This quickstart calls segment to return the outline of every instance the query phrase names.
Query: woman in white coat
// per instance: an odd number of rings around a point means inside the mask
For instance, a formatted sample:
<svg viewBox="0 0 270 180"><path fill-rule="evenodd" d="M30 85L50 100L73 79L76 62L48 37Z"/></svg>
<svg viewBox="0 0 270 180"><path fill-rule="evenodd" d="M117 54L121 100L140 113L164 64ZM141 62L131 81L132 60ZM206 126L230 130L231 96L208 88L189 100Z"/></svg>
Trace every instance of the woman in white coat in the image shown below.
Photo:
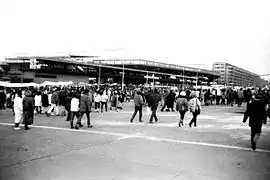
<svg viewBox="0 0 270 180"><path fill-rule="evenodd" d="M14 130L20 130L19 126L19 122L20 123L22 119L23 113L22 93L21 91L18 91L15 96L14 103L14 111L15 123Z"/></svg>

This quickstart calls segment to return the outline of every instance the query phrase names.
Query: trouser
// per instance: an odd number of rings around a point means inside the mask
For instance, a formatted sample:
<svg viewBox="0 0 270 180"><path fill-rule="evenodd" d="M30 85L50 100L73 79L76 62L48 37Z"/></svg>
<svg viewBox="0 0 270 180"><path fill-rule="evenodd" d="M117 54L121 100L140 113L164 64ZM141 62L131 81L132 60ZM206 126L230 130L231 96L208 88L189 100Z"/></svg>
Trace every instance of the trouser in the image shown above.
<svg viewBox="0 0 270 180"><path fill-rule="evenodd" d="M241 107L243 100L243 98L239 98L238 101L238 107Z"/></svg>
<svg viewBox="0 0 270 180"><path fill-rule="evenodd" d="M72 129L74 127L73 124L74 117L76 116L78 120L80 117L79 112L71 112L71 113L70 117L71 115L70 120L70 125Z"/></svg>
<svg viewBox="0 0 270 180"><path fill-rule="evenodd" d="M257 144L260 137L260 133L258 132L252 132L251 130L251 143L255 142Z"/></svg>
<svg viewBox="0 0 270 180"><path fill-rule="evenodd" d="M71 111L66 109L67 110L67 114L66 121L70 121L71 119Z"/></svg>
<svg viewBox="0 0 270 180"><path fill-rule="evenodd" d="M49 114L54 110L56 109L56 104L54 104L52 103L47 113ZM57 113L56 112L56 114L57 114Z"/></svg>
<svg viewBox="0 0 270 180"><path fill-rule="evenodd" d="M219 105L221 97L222 96L216 96L216 105Z"/></svg>
<svg viewBox="0 0 270 180"><path fill-rule="evenodd" d="M81 124L81 120L84 114L86 114L87 120L87 124L89 127L90 123L90 112L79 112L79 118L77 120L76 124L79 125Z"/></svg>
<svg viewBox="0 0 270 180"><path fill-rule="evenodd" d="M139 110L139 121L142 121L142 105L140 106L135 106L135 109L130 121L131 122L132 122L136 115Z"/></svg>
<svg viewBox="0 0 270 180"><path fill-rule="evenodd" d="M101 112L103 112L103 107L105 104L105 110L107 113L107 102L101 102Z"/></svg>
<svg viewBox="0 0 270 180"><path fill-rule="evenodd" d="M161 109L161 111L163 111L167 105L167 101L164 101L164 103Z"/></svg>
<svg viewBox="0 0 270 180"><path fill-rule="evenodd" d="M100 107L100 102L95 102L95 110L98 110Z"/></svg>
<svg viewBox="0 0 270 180"><path fill-rule="evenodd" d="M186 111L179 111L180 115L180 119L183 120L184 120L184 118Z"/></svg>
<svg viewBox="0 0 270 180"><path fill-rule="evenodd" d="M41 106L35 106L35 109L37 113L41 114L42 111Z"/></svg>
<svg viewBox="0 0 270 180"><path fill-rule="evenodd" d="M221 105L225 105L225 98L222 98L221 101Z"/></svg>
<svg viewBox="0 0 270 180"><path fill-rule="evenodd" d="M190 124L190 127L194 122L194 127L198 126L197 125L197 116L198 116L196 112L192 112L193 118L191 120L189 124Z"/></svg>
<svg viewBox="0 0 270 180"><path fill-rule="evenodd" d="M149 122L153 122L153 117L157 123L158 120L157 115L156 116L157 107L151 107L152 114L151 114Z"/></svg>

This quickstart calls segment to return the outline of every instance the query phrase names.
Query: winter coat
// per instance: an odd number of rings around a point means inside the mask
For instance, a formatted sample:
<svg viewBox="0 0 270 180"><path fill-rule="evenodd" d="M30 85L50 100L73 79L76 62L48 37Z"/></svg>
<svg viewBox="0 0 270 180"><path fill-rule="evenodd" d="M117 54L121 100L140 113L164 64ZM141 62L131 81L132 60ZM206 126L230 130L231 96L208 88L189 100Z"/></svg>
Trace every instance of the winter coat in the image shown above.
<svg viewBox="0 0 270 180"><path fill-rule="evenodd" d="M192 98L189 102L189 107L190 111L194 113L196 110L201 109L201 103L199 99L197 98Z"/></svg>
<svg viewBox="0 0 270 180"><path fill-rule="evenodd" d="M158 107L159 101L161 101L161 98L159 94L155 93L151 93L149 96L148 106L150 107L154 107L154 108Z"/></svg>
<svg viewBox="0 0 270 180"><path fill-rule="evenodd" d="M188 102L186 98L180 97L178 99L177 97L176 104L176 110L179 111L188 111Z"/></svg>
<svg viewBox="0 0 270 180"><path fill-rule="evenodd" d="M43 94L41 99L42 103L43 108L44 107L48 107L49 105L48 95L47 94Z"/></svg>
<svg viewBox="0 0 270 180"><path fill-rule="evenodd" d="M82 94L84 95L81 95L80 102L80 112L91 112L91 106L92 102L90 101L90 97L86 95Z"/></svg>
<svg viewBox="0 0 270 180"><path fill-rule="evenodd" d="M263 100L259 99L253 99L247 106L246 113L245 111L243 122L246 122L249 117L249 126L252 128L256 129L256 131L261 132L262 122L266 123L267 119L266 112L265 106L266 108L266 104Z"/></svg>
<svg viewBox="0 0 270 180"><path fill-rule="evenodd" d="M15 123L19 123L21 121L23 113L23 101L21 97L17 96L16 96L14 100L14 109L15 119Z"/></svg>
<svg viewBox="0 0 270 180"><path fill-rule="evenodd" d="M33 124L34 116L34 101L33 97L29 97L27 96L23 98L23 122L28 125L29 125Z"/></svg>
<svg viewBox="0 0 270 180"><path fill-rule="evenodd" d="M35 105L36 106L42 106L42 99L41 95L35 95L34 99Z"/></svg>
<svg viewBox="0 0 270 180"><path fill-rule="evenodd" d="M173 108L173 106L175 99L175 94L173 93L169 93L169 94L166 99L168 109L169 108Z"/></svg>
<svg viewBox="0 0 270 180"><path fill-rule="evenodd" d="M143 105L144 102L142 96L138 94L135 94L134 99L134 104L135 106L139 106Z"/></svg>
<svg viewBox="0 0 270 180"><path fill-rule="evenodd" d="M51 104L56 104L56 106L59 102L59 97L57 92L53 92L52 96L51 97Z"/></svg>

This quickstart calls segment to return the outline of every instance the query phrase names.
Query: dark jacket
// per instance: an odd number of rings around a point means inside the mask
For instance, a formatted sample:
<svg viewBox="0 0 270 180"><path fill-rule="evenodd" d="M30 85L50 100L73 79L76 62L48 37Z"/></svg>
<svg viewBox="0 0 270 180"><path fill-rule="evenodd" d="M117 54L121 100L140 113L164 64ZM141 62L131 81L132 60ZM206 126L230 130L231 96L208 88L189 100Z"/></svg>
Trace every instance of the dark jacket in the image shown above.
<svg viewBox="0 0 270 180"><path fill-rule="evenodd" d="M84 94L82 94L80 100L80 112L91 112L91 104L90 97Z"/></svg>
<svg viewBox="0 0 270 180"><path fill-rule="evenodd" d="M266 105L265 101L264 101L261 99L254 98L247 106L247 109L244 115L243 123L244 122L246 122L249 117L249 126L252 127L261 127L262 125L262 123L264 123L266 124L267 119L265 107Z"/></svg>
<svg viewBox="0 0 270 180"><path fill-rule="evenodd" d="M34 101L33 97L24 97L23 100L23 122L28 125L29 125L33 124L34 114Z"/></svg>
<svg viewBox="0 0 270 180"><path fill-rule="evenodd" d="M59 97L57 92L53 92L52 96L51 97L51 103L54 104L58 104L59 102Z"/></svg>
<svg viewBox="0 0 270 180"><path fill-rule="evenodd" d="M73 97L70 96L66 97L65 104L65 109L68 111L70 111L71 106L71 102L72 98Z"/></svg>
<svg viewBox="0 0 270 180"><path fill-rule="evenodd" d="M149 95L148 106L151 107L158 107L159 101L161 101L161 98L159 94L157 93L152 93Z"/></svg>
<svg viewBox="0 0 270 180"><path fill-rule="evenodd" d="M139 106L143 105L144 102L142 96L139 94L135 94L134 99L134 104L135 106Z"/></svg>
<svg viewBox="0 0 270 180"><path fill-rule="evenodd" d="M176 110L179 111L188 111L188 102L186 98L182 97L178 97L176 101Z"/></svg>
<svg viewBox="0 0 270 180"><path fill-rule="evenodd" d="M42 94L42 106L44 107L48 107L49 106L48 95L46 94Z"/></svg>

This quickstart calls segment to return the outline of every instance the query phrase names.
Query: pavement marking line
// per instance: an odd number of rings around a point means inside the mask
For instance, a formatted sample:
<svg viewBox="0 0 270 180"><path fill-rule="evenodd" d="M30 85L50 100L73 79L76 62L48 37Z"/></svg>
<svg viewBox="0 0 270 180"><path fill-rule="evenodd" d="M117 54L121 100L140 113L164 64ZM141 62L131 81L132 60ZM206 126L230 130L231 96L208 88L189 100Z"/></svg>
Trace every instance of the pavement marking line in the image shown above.
<svg viewBox="0 0 270 180"><path fill-rule="evenodd" d="M110 132L97 131L93 130L86 130L78 129L80 130L72 129L58 127L46 126L31 125L28 127L34 127L44 129L48 129L61 130L66 131L81 132L95 134L108 135L115 136L119 136L121 137L129 135L129 134L118 133ZM14 126L14 124L10 123L0 123L0 125L7 126ZM19 126L24 126L22 125L21 125Z"/></svg>
<svg viewBox="0 0 270 180"><path fill-rule="evenodd" d="M50 129L67 131L80 132L90 133L94 134L98 134L114 136L120 136L119 140L131 138L137 138L149 140L154 141L159 141L175 143L182 144L187 144L212 147L220 148L233 149L249 151L254 151L250 148L246 148L244 147L225 145L219 144L205 143L201 142L185 141L178 140L172 139L162 138L137 134L128 134L111 132L107 132L88 130L77 130L65 128L56 127L44 126L40 126L32 125L29 127L34 127L44 129ZM270 153L270 150L258 149L257 148L255 152L257 152ZM14 124L12 123L0 123L0 125L7 126L14 126Z"/></svg>

